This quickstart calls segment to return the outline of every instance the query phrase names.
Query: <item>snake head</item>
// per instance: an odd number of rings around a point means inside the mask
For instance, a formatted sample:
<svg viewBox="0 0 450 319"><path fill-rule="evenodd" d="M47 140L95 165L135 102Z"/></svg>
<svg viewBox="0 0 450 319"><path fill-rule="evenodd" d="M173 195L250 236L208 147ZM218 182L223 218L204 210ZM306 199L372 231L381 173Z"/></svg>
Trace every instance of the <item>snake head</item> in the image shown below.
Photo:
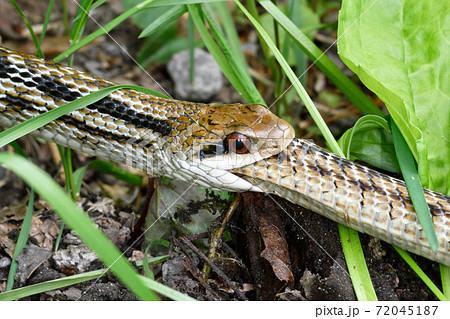
<svg viewBox="0 0 450 319"><path fill-rule="evenodd" d="M279 153L291 142L295 134L293 128L285 121L279 118L262 105L252 104L230 104L226 105L208 105L203 108L198 119L190 128L193 139L191 140L193 152L191 158L194 163L200 163L208 167L226 170L244 166Z"/></svg>

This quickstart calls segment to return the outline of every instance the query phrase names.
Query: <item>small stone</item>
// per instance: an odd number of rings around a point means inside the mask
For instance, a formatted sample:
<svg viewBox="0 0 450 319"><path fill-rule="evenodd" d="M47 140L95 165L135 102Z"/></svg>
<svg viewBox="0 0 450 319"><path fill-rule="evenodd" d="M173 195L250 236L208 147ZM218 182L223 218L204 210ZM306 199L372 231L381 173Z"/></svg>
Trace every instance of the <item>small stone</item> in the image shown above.
<svg viewBox="0 0 450 319"><path fill-rule="evenodd" d="M74 246L76 245L69 245L66 249L58 250L52 258L55 263L56 268L66 274L81 273L85 272L90 269L91 264L97 261L98 259L97 255L84 245Z"/></svg>
<svg viewBox="0 0 450 319"><path fill-rule="evenodd" d="M51 256L52 252L51 250L42 248L32 244L28 244L22 251L17 258L18 266L17 272L15 276L15 285L19 286L25 283L28 278L33 274L35 270Z"/></svg>
<svg viewBox="0 0 450 319"><path fill-rule="evenodd" d="M8 257L4 257L0 258L0 268L4 268L10 266L11 262L11 259Z"/></svg>
<svg viewBox="0 0 450 319"><path fill-rule="evenodd" d="M68 233L67 233L63 240L63 243L67 245L80 245L83 243L81 239L79 239L75 231L72 230Z"/></svg>
<svg viewBox="0 0 450 319"><path fill-rule="evenodd" d="M194 51L194 73L193 84L190 80L190 55L189 50L182 51L174 55L168 64L167 67L168 72L175 84L175 94L177 98L185 100L203 102L209 102L221 91L223 84L223 80L221 71L215 60L208 52L196 48Z"/></svg>

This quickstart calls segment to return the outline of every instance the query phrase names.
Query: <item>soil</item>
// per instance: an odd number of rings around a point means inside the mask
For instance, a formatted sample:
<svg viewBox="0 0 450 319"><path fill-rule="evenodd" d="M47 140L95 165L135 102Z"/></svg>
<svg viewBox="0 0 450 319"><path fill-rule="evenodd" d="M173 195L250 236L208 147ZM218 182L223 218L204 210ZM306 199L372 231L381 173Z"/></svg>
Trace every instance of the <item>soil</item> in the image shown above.
<svg viewBox="0 0 450 319"><path fill-rule="evenodd" d="M180 223L190 224L192 217L207 207L216 218L209 229L198 235L180 236L178 229L174 236L164 237L171 243L166 252L170 255L169 260L152 268L157 280L198 300L356 300L341 247L337 224L319 215L277 197L245 192L236 200L237 206L231 219L225 226L225 240L217 248L213 266L206 280L203 273L208 247L200 238L210 238L221 222L230 204L211 193L200 201L192 201L177 210L174 215ZM81 242L73 231L65 227L58 251L54 253L56 239L62 223L50 206L38 197L35 203L31 230L27 245L20 255L14 288L21 287L104 267L95 255ZM139 237L140 232L133 232L144 205L147 188L138 189L112 177L88 169L78 203L99 227L132 263L142 260L144 245L128 245ZM360 235L370 275L379 300L437 300L434 295L402 259L391 246L367 235ZM0 292L5 291L9 268L29 196L29 188L17 177L0 166ZM76 67L118 83L132 83L158 90L158 86L149 80L128 56L107 37L101 37L76 55ZM23 298L27 300L136 300L135 296L110 273L99 279ZM334 131L341 134L356 121L360 113L343 96L336 107L330 109L320 97L321 91L340 95L313 65L308 74L308 90ZM10 4L2 1L0 15L9 18L0 22L2 45L24 52L33 53L33 45L20 19ZM62 175L47 144L41 144L29 136L18 141L31 159L63 185ZM64 50L68 39L61 32L62 19L56 7L43 50L46 55L51 57ZM134 57L140 45L136 38L140 31L129 21L124 23L110 35ZM42 23L47 2L17 1L34 25ZM95 16L101 25L121 13L120 1L108 1ZM414 258L431 279L439 286L439 265L421 257ZM170 93L171 85L163 64L156 64L149 69L153 77ZM228 82L216 102L244 102ZM297 111L300 115L298 137L313 138L305 127L313 125L305 111ZM93 159L81 154L74 154L74 168L84 165ZM325 48L327 44L319 39L333 39L334 34L320 33L316 43ZM96 24L88 23L86 34L96 30ZM332 47L328 54L337 60L336 48ZM68 2L71 17L76 12L72 2ZM264 92L270 104L271 91L267 88ZM256 57L250 56L252 66L257 63ZM318 144L323 143L319 137L313 137Z"/></svg>

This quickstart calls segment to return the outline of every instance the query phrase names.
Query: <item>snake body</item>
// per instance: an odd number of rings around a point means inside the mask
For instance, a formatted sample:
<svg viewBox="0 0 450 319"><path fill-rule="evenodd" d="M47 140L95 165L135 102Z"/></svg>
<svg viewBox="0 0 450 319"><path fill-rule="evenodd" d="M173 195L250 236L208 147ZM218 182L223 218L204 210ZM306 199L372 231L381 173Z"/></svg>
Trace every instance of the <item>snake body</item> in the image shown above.
<svg viewBox="0 0 450 319"><path fill-rule="evenodd" d="M85 108L69 113L35 131L34 135L109 161L126 164L153 175L161 175L194 183L208 188L239 192L246 191L266 192L278 195L338 222L435 261L450 266L450 197L428 190L424 190L440 245L437 251L431 250L419 223L404 182L336 156L307 141L294 138L294 131L290 125L259 105L230 104L226 105L212 105L164 99L132 90L122 89ZM0 47L0 125L9 127L93 92L114 84L73 69ZM235 151L230 145L244 147L246 152Z"/></svg>

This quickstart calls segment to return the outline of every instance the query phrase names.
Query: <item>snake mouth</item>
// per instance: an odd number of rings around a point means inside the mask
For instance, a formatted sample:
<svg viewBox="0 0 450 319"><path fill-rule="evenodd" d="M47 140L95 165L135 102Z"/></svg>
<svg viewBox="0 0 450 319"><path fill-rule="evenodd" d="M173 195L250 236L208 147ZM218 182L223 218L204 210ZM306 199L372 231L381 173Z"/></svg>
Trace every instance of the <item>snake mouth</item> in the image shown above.
<svg viewBox="0 0 450 319"><path fill-rule="evenodd" d="M290 143L292 139L256 139L246 137L249 139L244 142L246 148L248 148L247 152L243 154L231 149L221 141L216 141L204 144L203 148L195 155L193 156L192 161L197 164L201 164L214 169L228 170L242 167L272 156L279 153Z"/></svg>

